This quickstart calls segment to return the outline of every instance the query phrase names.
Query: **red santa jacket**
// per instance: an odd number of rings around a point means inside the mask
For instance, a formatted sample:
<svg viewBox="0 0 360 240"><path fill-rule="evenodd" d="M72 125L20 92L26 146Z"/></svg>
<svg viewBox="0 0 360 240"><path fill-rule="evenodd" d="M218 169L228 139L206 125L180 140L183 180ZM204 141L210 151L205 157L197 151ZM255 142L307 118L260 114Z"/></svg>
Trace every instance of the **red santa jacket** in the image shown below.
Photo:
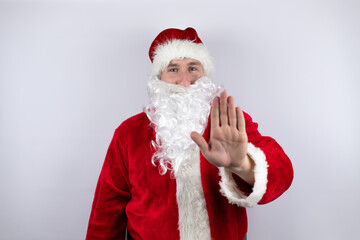
<svg viewBox="0 0 360 240"><path fill-rule="evenodd" d="M125 227L134 239L180 239L179 226L179 213L176 195L176 180L170 177L170 172L160 176L158 168L151 163L151 157L154 152L150 142L155 139L155 133L145 113L141 113L123 122L116 130L109 147L97 185L88 227L86 239L125 239ZM253 187L249 186L240 178L222 168L218 168L209 163L200 153L200 167L201 183L204 194L212 239L243 239L247 231L247 219L245 207L251 207L257 204L263 204L273 201L290 187L293 177L293 170L290 160L275 140L269 137L261 136L257 129L258 125L252 121L251 117L244 112L249 143L248 148L248 154L255 162L255 183ZM209 139L209 125L204 132L205 140Z"/></svg>

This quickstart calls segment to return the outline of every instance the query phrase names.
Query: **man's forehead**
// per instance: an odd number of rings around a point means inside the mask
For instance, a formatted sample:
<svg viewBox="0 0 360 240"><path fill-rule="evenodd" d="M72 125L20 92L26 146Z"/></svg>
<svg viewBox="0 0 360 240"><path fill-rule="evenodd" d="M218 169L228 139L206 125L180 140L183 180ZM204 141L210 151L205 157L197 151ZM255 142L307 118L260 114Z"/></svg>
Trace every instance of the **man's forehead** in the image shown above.
<svg viewBox="0 0 360 240"><path fill-rule="evenodd" d="M178 66L182 64L191 65L202 65L201 62L195 59L187 58L183 58L185 59L175 59L169 62L168 67L171 66Z"/></svg>

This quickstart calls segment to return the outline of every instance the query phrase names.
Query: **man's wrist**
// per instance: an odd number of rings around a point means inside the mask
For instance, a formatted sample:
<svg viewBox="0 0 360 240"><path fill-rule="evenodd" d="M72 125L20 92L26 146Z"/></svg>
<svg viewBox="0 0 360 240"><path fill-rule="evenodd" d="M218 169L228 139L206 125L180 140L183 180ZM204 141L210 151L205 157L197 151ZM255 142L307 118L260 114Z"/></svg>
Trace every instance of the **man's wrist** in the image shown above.
<svg viewBox="0 0 360 240"><path fill-rule="evenodd" d="M235 174L241 178L250 185L253 186L255 182L254 170L255 164L255 163L248 154L246 154L245 159L240 162L242 163L240 166L232 168L229 168L230 171Z"/></svg>

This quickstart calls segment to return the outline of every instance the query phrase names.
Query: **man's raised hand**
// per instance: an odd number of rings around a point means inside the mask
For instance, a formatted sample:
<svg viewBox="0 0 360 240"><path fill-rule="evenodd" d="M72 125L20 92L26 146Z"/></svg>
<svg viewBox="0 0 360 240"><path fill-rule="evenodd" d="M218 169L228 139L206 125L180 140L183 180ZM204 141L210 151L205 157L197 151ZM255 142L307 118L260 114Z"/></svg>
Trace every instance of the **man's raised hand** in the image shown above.
<svg viewBox="0 0 360 240"><path fill-rule="evenodd" d="M254 162L248 157L247 152L248 139L245 126L245 121L243 113L239 107L235 107L234 98L231 96L228 97L225 91L221 93L220 97L215 97L212 106L210 122L210 137L208 143L198 132L192 132L191 135L192 140L198 145L203 155L209 162L218 167L225 167L242 178L252 186L254 182L254 173L253 175Z"/></svg>

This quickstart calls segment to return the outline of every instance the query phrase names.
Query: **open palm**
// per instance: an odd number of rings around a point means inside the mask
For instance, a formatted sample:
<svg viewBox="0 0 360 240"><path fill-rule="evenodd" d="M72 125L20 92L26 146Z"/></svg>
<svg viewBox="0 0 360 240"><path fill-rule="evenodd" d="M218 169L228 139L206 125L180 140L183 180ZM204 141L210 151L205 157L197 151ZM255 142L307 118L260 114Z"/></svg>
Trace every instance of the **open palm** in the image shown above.
<svg viewBox="0 0 360 240"><path fill-rule="evenodd" d="M247 156L247 146L248 140L245 128L245 120L242 112L240 108L235 106L234 99L230 95L229 98L224 90L219 97L215 98L212 105L210 124L210 136L208 144L206 141L198 132L191 132L191 137L199 147L204 157L215 166L220 167L224 167L232 169L240 169Z"/></svg>

